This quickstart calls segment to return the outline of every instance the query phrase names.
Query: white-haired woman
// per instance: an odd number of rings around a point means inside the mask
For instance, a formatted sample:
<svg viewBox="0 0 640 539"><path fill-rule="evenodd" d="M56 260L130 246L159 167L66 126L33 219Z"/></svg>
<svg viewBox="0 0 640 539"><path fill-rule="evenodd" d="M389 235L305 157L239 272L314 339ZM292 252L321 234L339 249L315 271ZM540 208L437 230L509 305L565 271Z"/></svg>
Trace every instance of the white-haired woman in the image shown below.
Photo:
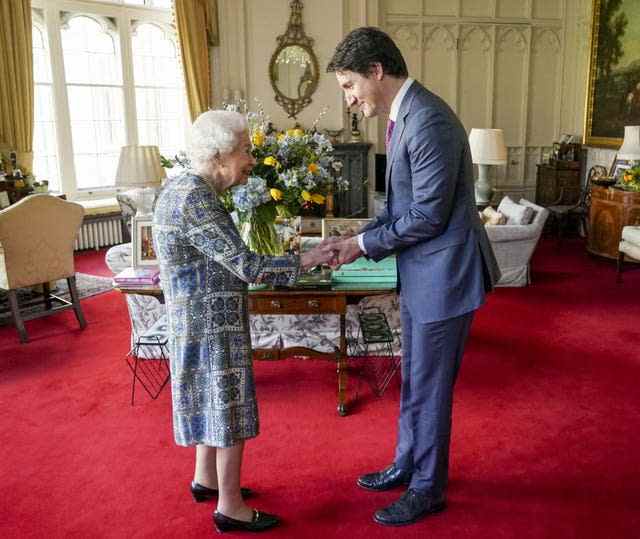
<svg viewBox="0 0 640 539"><path fill-rule="evenodd" d="M217 510L212 514L217 531L242 530L259 531L273 527L279 522L276 516L250 509L243 500L251 491L239 487L244 440L258 435L258 418L253 373L246 283L266 283L276 285L292 285L300 271L328 261L321 248L296 256L271 257L254 254L243 243L230 216L218 200L218 195L232 186L245 183L255 163L245 117L238 113L226 111L208 111L199 116L191 127L188 139L187 155L192 169L168 181L156 200L153 223L154 238L168 314L174 435L177 445L196 446L195 475L190 489L197 502L218 498Z"/></svg>

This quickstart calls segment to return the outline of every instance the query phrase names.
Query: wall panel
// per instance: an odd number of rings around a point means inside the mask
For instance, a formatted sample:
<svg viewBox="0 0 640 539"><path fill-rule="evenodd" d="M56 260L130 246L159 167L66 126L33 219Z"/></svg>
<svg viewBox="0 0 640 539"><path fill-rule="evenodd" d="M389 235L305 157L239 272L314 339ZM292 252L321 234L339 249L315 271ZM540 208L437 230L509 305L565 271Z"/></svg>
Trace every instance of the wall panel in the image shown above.
<svg viewBox="0 0 640 539"><path fill-rule="evenodd" d="M457 16L458 14L459 4L460 0L424 0L423 14L431 16Z"/></svg>
<svg viewBox="0 0 640 539"><path fill-rule="evenodd" d="M530 12L530 2L533 0L496 0L496 18L525 18L529 16Z"/></svg>
<svg viewBox="0 0 640 539"><path fill-rule="evenodd" d="M526 65L528 45L528 37L524 29L517 27L500 27L498 32L496 52L494 86L493 124L503 129L506 145L520 145L524 143L523 136L524 121L523 107L525 112L523 96L526 92Z"/></svg>
<svg viewBox="0 0 640 539"><path fill-rule="evenodd" d="M530 67L530 84L528 118L527 144L540 146L549 145L549 141L554 141L558 134L558 121L557 98L561 90L558 86L559 74L561 59L560 55L561 44L558 30L546 28L535 28L532 37L532 45Z"/></svg>
<svg viewBox="0 0 640 539"><path fill-rule="evenodd" d="M494 0L461 0L461 15L464 17L494 17Z"/></svg>
<svg viewBox="0 0 640 539"><path fill-rule="evenodd" d="M491 127L491 116L489 106L489 100L492 90L488 76L492 69L492 45L491 28L475 25L462 25L459 40L460 45L458 83L459 93L458 102L459 106L458 111L460 118L468 131L472 128L482 128Z"/></svg>
<svg viewBox="0 0 640 539"><path fill-rule="evenodd" d="M457 109L456 90L457 36L457 25L425 25L424 30L423 48L424 50L422 68L422 80L425 85L441 97L455 110Z"/></svg>

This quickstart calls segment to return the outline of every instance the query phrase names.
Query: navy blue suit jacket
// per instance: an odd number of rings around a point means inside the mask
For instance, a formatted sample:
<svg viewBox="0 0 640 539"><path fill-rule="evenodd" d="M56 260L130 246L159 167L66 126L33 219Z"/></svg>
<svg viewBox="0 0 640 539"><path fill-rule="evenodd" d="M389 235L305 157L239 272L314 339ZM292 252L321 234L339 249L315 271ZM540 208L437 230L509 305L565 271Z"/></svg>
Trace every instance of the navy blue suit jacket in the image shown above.
<svg viewBox="0 0 640 539"><path fill-rule="evenodd" d="M456 115L444 101L417 82L413 82L402 101L390 144L391 152L387 159L386 182L387 199L384 211L365 227L363 241L368 256L376 262L393 253L397 253L398 275L402 298L415 320L426 323L449 319L476 309L483 303L486 291L491 290L499 278L500 273L487 236L476 209L473 185L473 169L466 131Z"/></svg>

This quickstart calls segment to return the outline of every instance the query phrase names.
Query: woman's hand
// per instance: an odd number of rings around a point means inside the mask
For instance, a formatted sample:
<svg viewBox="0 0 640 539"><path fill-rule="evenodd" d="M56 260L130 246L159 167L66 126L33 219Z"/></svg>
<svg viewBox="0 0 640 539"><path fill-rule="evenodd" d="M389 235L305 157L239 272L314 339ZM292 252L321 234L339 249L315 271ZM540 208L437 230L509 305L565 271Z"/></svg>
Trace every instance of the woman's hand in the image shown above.
<svg viewBox="0 0 640 539"><path fill-rule="evenodd" d="M302 271L308 271L309 269L322 264L335 265L337 261L334 250L332 246L338 238L330 238L323 241L317 246L312 249L301 254L300 257Z"/></svg>

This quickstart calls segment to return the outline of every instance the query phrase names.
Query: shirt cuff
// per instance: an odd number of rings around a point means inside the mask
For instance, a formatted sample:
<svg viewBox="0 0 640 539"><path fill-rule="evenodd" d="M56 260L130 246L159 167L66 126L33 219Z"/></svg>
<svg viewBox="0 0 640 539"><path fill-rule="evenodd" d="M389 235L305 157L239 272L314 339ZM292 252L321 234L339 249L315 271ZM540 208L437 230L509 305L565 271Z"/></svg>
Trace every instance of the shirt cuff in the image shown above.
<svg viewBox="0 0 640 539"><path fill-rule="evenodd" d="M360 249L366 256L367 252L364 245L364 233L361 233L357 235L357 241Z"/></svg>

